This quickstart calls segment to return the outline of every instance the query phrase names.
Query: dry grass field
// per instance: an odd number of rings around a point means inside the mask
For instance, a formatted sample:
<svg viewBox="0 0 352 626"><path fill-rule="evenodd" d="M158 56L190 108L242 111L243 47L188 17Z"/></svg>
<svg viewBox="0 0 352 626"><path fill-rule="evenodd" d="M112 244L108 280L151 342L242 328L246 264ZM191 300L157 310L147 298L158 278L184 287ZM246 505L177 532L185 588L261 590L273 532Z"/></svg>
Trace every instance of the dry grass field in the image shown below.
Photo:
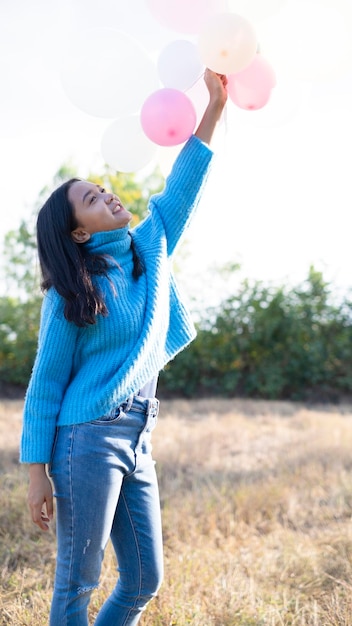
<svg viewBox="0 0 352 626"><path fill-rule="evenodd" d="M158 597L149 606L141 623L145 626L294 626L352 626L352 405L309 407L292 403L231 400L163 401L159 423L154 435L154 450L160 481L165 543L165 580ZM26 506L26 470L17 464L17 452L21 421L21 402L12 400L0 402L0 626L45 626L47 622L55 555L55 533L43 534L30 522ZM100 588L93 597L90 616L92 625L98 608L115 582L114 556L109 546L106 555Z"/></svg>

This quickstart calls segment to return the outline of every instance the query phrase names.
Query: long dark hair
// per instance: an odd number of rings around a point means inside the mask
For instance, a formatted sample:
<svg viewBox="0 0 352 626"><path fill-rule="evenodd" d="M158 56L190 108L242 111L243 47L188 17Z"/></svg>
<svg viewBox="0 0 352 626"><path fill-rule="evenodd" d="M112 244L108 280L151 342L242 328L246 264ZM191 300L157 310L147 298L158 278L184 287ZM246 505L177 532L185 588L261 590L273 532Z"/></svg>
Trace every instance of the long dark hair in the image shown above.
<svg viewBox="0 0 352 626"><path fill-rule="evenodd" d="M95 281L92 280L93 275L102 275L106 276L110 265L108 258L102 255L89 254L84 245L75 243L71 236L71 232L78 226L72 206L68 199L68 192L72 184L81 179L73 178L64 183L53 192L40 210L37 220L37 242L39 259L42 276L41 289L46 292L52 285L65 300L64 314L66 319L80 327L90 324L95 324L97 315L107 316L108 311L101 292ZM144 269L136 251L134 243L132 238L131 243L134 264L133 276L136 280L143 273Z"/></svg>

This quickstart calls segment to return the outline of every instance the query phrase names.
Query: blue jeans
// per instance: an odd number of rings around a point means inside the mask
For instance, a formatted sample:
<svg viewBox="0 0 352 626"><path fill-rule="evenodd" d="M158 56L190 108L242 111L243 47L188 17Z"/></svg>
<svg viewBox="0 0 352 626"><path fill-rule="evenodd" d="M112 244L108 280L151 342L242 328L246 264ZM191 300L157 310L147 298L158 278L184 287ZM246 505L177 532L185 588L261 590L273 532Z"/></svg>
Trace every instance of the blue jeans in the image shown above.
<svg viewBox="0 0 352 626"><path fill-rule="evenodd" d="M151 432L157 423L158 401L133 396L113 414L91 422L58 428L49 473L53 481L57 515L57 558L55 582L50 617L50 626L88 626L87 610L92 591L98 584L106 543L111 539L117 557L119 577L115 588L102 607L95 622L95 626L132 626L137 624L146 605L159 589L163 574L163 554L159 495L154 462L151 453Z"/></svg>

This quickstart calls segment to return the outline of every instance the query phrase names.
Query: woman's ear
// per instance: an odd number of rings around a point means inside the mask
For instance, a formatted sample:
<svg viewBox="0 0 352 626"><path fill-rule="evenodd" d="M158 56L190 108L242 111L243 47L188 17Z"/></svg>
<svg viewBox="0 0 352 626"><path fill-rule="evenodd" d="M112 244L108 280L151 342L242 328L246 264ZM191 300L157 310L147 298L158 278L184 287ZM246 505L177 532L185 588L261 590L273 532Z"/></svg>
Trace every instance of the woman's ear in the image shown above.
<svg viewBox="0 0 352 626"><path fill-rule="evenodd" d="M91 237L90 233L89 233L80 227L79 227L72 231L71 232L71 236L74 241L79 244L87 242L90 238Z"/></svg>

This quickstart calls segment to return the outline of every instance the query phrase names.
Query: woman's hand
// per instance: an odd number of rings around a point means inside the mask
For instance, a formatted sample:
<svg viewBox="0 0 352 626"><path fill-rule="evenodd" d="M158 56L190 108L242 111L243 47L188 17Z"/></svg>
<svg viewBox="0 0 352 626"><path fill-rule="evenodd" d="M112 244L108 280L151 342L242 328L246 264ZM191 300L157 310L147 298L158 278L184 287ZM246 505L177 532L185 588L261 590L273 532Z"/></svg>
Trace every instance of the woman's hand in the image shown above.
<svg viewBox="0 0 352 626"><path fill-rule="evenodd" d="M49 529L49 523L53 517L53 496L51 483L46 473L44 464L31 464L29 470L29 478L28 503L31 514L32 520L41 530L46 531Z"/></svg>
<svg viewBox="0 0 352 626"><path fill-rule="evenodd" d="M204 80L209 92L209 102L198 128L195 133L197 137L206 143L210 143L217 123L220 118L228 97L227 88L227 77L222 74L218 74L207 68L204 75Z"/></svg>
<svg viewBox="0 0 352 626"><path fill-rule="evenodd" d="M228 95L227 89L227 85L228 81L226 75L222 74L218 74L207 68L204 74L204 80L209 92L210 100L209 104L214 103L218 104L220 110L222 111L227 101Z"/></svg>

